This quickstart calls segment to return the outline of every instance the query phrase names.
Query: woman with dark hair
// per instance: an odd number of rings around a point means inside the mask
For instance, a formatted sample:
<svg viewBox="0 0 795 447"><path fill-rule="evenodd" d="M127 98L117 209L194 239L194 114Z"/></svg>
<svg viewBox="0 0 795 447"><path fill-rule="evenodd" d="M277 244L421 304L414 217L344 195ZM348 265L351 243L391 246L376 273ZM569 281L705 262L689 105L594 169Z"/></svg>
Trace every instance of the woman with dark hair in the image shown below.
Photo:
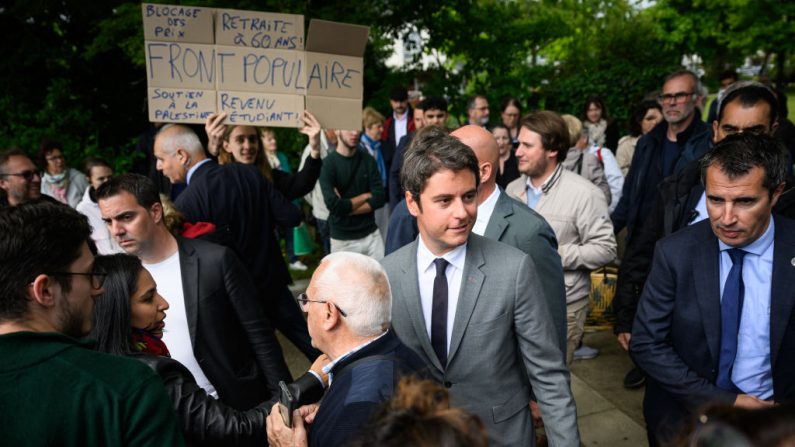
<svg viewBox="0 0 795 447"><path fill-rule="evenodd" d="M504 189L507 187L507 184L519 177L518 165L515 156L513 143L511 143L509 129L500 123L491 127L491 131L497 143L499 151L499 169L496 177L496 181L499 186Z"/></svg>
<svg viewBox="0 0 795 447"><path fill-rule="evenodd" d="M165 324L166 310L170 307L165 299L157 293L155 282L137 257L124 254L109 255L95 258L95 268L107 274L103 286L105 292L101 298L95 301L93 315L94 324L90 337L96 340L96 347L98 351L135 358L151 367L163 381L177 415L184 436L189 445L267 445L265 419L274 401L265 402L247 411L238 411L213 398L197 385L193 376L182 364L170 358L168 349L161 339ZM312 369L319 368L317 362ZM300 380L306 380L307 373Z"/></svg>
<svg viewBox="0 0 795 447"><path fill-rule="evenodd" d="M645 100L634 109L629 121L630 134L621 138L618 143L616 158L622 173L626 176L631 164L637 142L641 137L650 131L661 122L663 118L661 105L657 101L651 100Z"/></svg>
<svg viewBox="0 0 795 447"><path fill-rule="evenodd" d="M616 123L609 119L605 105L602 99L594 95L585 102L582 112L582 120L583 126L588 132L589 142L602 148L606 148L612 151L616 151L619 137L619 131Z"/></svg>
<svg viewBox="0 0 795 447"><path fill-rule="evenodd" d="M58 201L74 208L80 202L84 192L88 186L88 182L86 176L74 169L67 166L60 144L49 140L44 140L39 147L38 158L39 166L43 168L43 174L41 178L41 193L52 197Z"/></svg>
<svg viewBox="0 0 795 447"><path fill-rule="evenodd" d="M520 128L521 106L518 100L512 97L506 97L502 102L500 108L501 112L502 124L509 132L509 137L514 149L519 146L518 137Z"/></svg>

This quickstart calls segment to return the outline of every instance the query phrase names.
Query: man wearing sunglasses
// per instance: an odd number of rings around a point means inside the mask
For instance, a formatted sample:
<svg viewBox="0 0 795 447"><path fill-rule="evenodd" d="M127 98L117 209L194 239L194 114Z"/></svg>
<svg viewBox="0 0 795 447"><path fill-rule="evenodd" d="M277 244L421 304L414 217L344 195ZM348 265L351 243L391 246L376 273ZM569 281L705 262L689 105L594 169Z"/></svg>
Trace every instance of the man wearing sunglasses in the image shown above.
<svg viewBox="0 0 795 447"><path fill-rule="evenodd" d="M624 183L621 198L611 216L615 231L619 232L626 227L628 241L632 239L635 226L641 224L647 215L655 196L657 185L665 178L680 171L688 161L697 159L709 149L710 129L701 119L696 107L701 98L701 88L699 79L693 72L686 70L679 70L667 76L658 99L662 106L664 120L638 141L635 155Z"/></svg>
<svg viewBox="0 0 795 447"><path fill-rule="evenodd" d="M20 149L12 148L0 155L0 188L4 193L0 194L0 208L5 208L11 206L16 206L27 201L40 198L41 179L39 171L30 159Z"/></svg>
<svg viewBox="0 0 795 447"><path fill-rule="evenodd" d="M91 331L93 305L103 292L104 274L94 270L94 248L87 219L76 211L60 204L35 201L0 210L0 359L0 427L4 445L104 446L109 445L162 446L183 445L182 439L171 404L160 379L144 364L134 360L92 351L91 344L77 341Z"/></svg>

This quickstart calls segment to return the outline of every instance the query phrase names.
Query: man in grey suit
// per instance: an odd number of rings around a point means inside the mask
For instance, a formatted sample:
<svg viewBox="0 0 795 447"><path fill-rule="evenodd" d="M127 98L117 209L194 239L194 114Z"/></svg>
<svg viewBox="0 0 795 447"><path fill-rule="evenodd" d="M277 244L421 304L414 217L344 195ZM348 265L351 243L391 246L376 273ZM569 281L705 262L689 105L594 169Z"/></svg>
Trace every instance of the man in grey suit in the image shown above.
<svg viewBox="0 0 795 447"><path fill-rule="evenodd" d="M558 246L554 231L540 214L512 198L498 188L496 182L496 177L499 155L499 148L492 134L480 126L466 125L450 133L473 150L478 160L480 176L478 195L477 217L471 232L504 243L521 250L530 256L534 262L542 293L547 302L558 337L562 353L566 351L566 297L561 260L557 250Z"/></svg>
<svg viewBox="0 0 795 447"><path fill-rule="evenodd" d="M418 219L419 238L382 260L393 290L392 323L397 336L424 360L433 376L449 389L452 404L478 415L487 426L491 445L533 445L535 440L528 403L531 384L543 415L550 446L579 446L575 406L571 394L568 372L546 301L541 295L536 267L530 256L510 246L471 234L477 213L479 174L478 160L470 148L455 138L437 133L420 139L405 158L402 180L409 212Z"/></svg>
<svg viewBox="0 0 795 447"><path fill-rule="evenodd" d="M504 243L519 249L531 256L535 264L543 296L547 302L563 353L566 349L566 299L562 265L554 232L542 216L525 205L513 199L496 185L496 170L499 154L499 148L492 134L479 126L466 125L450 133L473 150L478 160L480 176L480 183L478 187L478 198L477 219L473 227L473 233ZM415 240L418 234L416 219L408 211L405 201L401 201L392 213L387 241L387 254L391 253ZM434 127L418 133L420 139L435 132Z"/></svg>

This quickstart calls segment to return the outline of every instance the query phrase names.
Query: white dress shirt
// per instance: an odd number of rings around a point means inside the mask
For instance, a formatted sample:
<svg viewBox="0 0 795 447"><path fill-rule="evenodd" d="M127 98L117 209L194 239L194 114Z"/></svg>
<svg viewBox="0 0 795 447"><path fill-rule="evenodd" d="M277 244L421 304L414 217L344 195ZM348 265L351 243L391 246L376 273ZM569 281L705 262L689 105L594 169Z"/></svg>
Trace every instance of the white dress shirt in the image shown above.
<svg viewBox="0 0 795 447"><path fill-rule="evenodd" d="M477 218L472 230L472 232L478 235L483 236L495 207L500 194L500 188L497 186L489 197L477 207Z"/></svg>
<svg viewBox="0 0 795 447"><path fill-rule="evenodd" d="M448 353L456 313L465 262L467 244L465 243L441 256L449 263L445 271L448 287L447 332L446 336ZM436 267L433 261L438 258L425 246L421 234L418 243L417 262L420 296L426 331L430 339L431 333L431 322L433 298L433 286L436 275Z"/></svg>

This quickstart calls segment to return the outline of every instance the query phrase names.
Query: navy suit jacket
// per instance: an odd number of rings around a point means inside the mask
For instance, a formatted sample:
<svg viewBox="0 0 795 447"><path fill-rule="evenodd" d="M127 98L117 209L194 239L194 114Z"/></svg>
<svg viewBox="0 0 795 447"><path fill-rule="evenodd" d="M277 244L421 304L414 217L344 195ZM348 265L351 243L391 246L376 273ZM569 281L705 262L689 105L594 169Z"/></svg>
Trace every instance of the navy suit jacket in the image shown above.
<svg viewBox="0 0 795 447"><path fill-rule="evenodd" d="M309 433L309 447L333 447L347 445L364 429L370 417L381 405L392 397L397 384L402 377L414 375L423 379L428 375L426 366L416 354L399 340L391 328L387 333L362 349L339 361L332 369L333 380L316 415L312 428ZM346 371L348 364L352 366Z"/></svg>
<svg viewBox="0 0 795 447"><path fill-rule="evenodd" d="M274 232L275 224L293 228L301 222L301 211L273 187L254 166L235 163L220 166L212 160L198 167L193 173L188 186L174 203L190 222L210 222L216 225L220 231L230 231L233 247L261 291L269 291L274 296L273 287L285 287L291 281Z"/></svg>
<svg viewBox="0 0 795 447"><path fill-rule="evenodd" d="M690 413L709 401L735 402L736 394L718 388L715 383L717 377L721 327L720 314L719 242L711 229L709 220L704 220L661 240L657 245L651 270L641 297L633 328L630 351L635 361L649 375L643 407L650 435L671 433ZM775 402L787 402L795 399L795 277L795 221L776 216L770 310L770 348Z"/></svg>

